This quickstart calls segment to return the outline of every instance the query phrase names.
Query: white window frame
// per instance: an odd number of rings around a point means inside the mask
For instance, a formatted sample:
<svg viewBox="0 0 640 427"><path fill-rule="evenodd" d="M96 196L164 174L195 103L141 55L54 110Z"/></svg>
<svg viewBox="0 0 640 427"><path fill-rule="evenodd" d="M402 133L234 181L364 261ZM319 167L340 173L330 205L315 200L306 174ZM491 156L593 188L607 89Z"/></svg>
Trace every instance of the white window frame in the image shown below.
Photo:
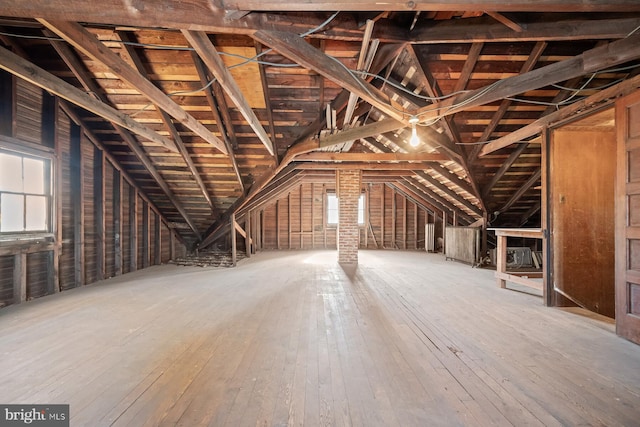
<svg viewBox="0 0 640 427"><path fill-rule="evenodd" d="M326 192L326 225L329 227L337 227L339 223L339 199L335 192ZM364 192L362 192L359 197L358 206L358 225L364 228L366 221L366 202L367 204L366 196ZM330 219L330 213L329 215L331 201L330 203L330 198L335 199L337 205L335 209L337 218L336 218L335 222Z"/></svg>
<svg viewBox="0 0 640 427"><path fill-rule="evenodd" d="M16 140L5 136L0 136L0 153L18 157L25 159L34 159L44 162L43 187L44 189L42 194L25 192L23 187L22 191L9 191L5 189L0 189L0 203L2 203L2 194L22 196L25 206L23 214L23 230L2 231L0 222L0 240L16 240L33 239L54 236L55 221L54 216L54 176L55 158L54 151L49 148L26 142ZM46 201L45 225L45 229L25 229L27 216L26 201L28 196L32 196L45 197ZM20 179L23 183L28 177L21 176ZM0 204L0 213L2 208Z"/></svg>

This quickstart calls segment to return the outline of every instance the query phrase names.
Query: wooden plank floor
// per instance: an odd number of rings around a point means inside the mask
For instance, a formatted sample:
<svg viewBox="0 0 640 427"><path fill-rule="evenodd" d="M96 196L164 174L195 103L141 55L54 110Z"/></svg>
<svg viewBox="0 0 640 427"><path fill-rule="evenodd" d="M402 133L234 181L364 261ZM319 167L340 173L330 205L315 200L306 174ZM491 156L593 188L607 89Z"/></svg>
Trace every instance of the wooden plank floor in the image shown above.
<svg viewBox="0 0 640 427"><path fill-rule="evenodd" d="M615 336L612 324L561 310L542 307L541 297L497 288L491 272L444 260L442 256L420 252L384 251L361 251L359 267L347 272L337 264L335 251L300 252L266 252L241 262L237 269L160 266L57 295L0 310L0 403L70 403L72 426L183 426L328 425L399 426L573 425L640 426L640 347Z"/></svg>

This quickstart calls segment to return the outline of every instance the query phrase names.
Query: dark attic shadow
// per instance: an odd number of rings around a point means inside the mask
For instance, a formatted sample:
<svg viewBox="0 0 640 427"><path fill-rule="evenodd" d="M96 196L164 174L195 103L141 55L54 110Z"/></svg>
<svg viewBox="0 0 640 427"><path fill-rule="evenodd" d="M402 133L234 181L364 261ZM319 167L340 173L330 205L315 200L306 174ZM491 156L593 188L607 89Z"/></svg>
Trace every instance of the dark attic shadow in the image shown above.
<svg viewBox="0 0 640 427"><path fill-rule="evenodd" d="M354 278L355 277L358 266L358 264L356 263L339 263L339 264L347 276L352 282Z"/></svg>

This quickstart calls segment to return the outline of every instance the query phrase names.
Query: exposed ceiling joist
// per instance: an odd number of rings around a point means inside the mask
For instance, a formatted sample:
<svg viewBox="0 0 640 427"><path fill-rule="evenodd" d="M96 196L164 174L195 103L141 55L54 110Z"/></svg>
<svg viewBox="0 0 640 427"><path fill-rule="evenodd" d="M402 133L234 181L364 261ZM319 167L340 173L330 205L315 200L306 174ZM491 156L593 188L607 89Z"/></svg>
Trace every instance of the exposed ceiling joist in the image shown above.
<svg viewBox="0 0 640 427"><path fill-rule="evenodd" d="M92 34L79 24L65 21L49 21L42 19L37 20L83 53L101 62L139 91L149 99L189 129L222 152L228 154L223 143L205 127L147 79L141 75L137 71L118 55L109 49Z"/></svg>
<svg viewBox="0 0 640 427"><path fill-rule="evenodd" d="M235 136L230 117L225 121L223 113L228 114L228 110L224 107L220 105L221 98L214 96L214 91L212 86L215 86L215 83L207 87L210 77L205 65L195 51L191 54L199 77L200 83L204 88L204 93L224 143L227 149L233 170L243 194L245 190L244 185L235 154L232 140ZM224 95L221 99L224 100Z"/></svg>
<svg viewBox="0 0 640 427"><path fill-rule="evenodd" d="M455 97L421 108L418 112L422 120L426 120L448 115L509 97L541 87L598 71L604 68L620 64L640 57L640 34L637 33L626 38L587 51L580 55L542 67L523 74L496 81L492 85L477 89Z"/></svg>
<svg viewBox="0 0 640 427"><path fill-rule="evenodd" d="M487 141L491 136L513 102L509 99L505 99L501 103L498 109L494 114L488 126L484 130L482 135L478 141ZM540 58L547 46L547 42L537 42L529 56L521 68L520 74L526 73L532 70ZM476 145L471 151L469 155L469 161L474 163L483 145Z"/></svg>
<svg viewBox="0 0 640 427"><path fill-rule="evenodd" d="M187 149L181 136L175 126L169 114L156 105L156 110L165 126L168 130L178 150L185 162L200 191L209 205L214 213L216 209L202 178ZM144 78L149 78L140 57L130 43L124 45L124 51L134 67ZM118 30L117 35L122 41L129 42L135 42L132 38L130 34Z"/></svg>
<svg viewBox="0 0 640 427"><path fill-rule="evenodd" d="M437 0L391 1L383 2L372 0L352 0L345 2L338 0L329 1L323 0L307 0L302 3L288 2L280 0L216 0L217 4L229 10L295 11L404 11L408 12L427 11L456 11L475 10L505 12L536 12L542 10L550 12L603 11L623 11L640 10L638 3L633 0L543 0L538 1L524 0L514 0L507 2L500 0L480 0L471 2L460 0L449 1Z"/></svg>
<svg viewBox="0 0 640 427"><path fill-rule="evenodd" d="M72 103L109 121L123 127L140 136L174 151L176 150L174 143L145 126L140 124L131 118L71 85L4 48L0 47L0 54L3 58L0 62L0 68L5 70Z"/></svg>
<svg viewBox="0 0 640 427"><path fill-rule="evenodd" d="M315 161L358 162L420 162L443 161L449 160L447 156L439 153L359 153L314 152L303 154L296 157L296 161Z"/></svg>
<svg viewBox="0 0 640 427"><path fill-rule="evenodd" d="M538 182L541 176L541 168L538 168L529 178L526 182L522 184L513 196L499 209L498 213L503 213L513 206L517 201L521 199L524 195L532 186Z"/></svg>
<svg viewBox="0 0 640 427"><path fill-rule="evenodd" d="M187 212L175 195L171 190L165 180L160 174L143 148L131 133L127 129L112 121L111 123L116 131L153 178L188 225L192 230L198 239L200 239L199 231ZM67 65L83 87L91 93L108 108L114 108L109 105L108 100L103 92L91 78L83 65L69 46L63 42L52 40L51 43L56 51ZM70 108L66 108L67 114L73 114ZM74 114L75 121L81 120ZM176 146L172 144L172 147L177 150Z"/></svg>
<svg viewBox="0 0 640 427"><path fill-rule="evenodd" d="M272 156L276 154L273 143L247 101L232 75L219 56L213 44L206 33L203 32L182 30L182 33L189 43L196 51L220 84L229 97L236 105L243 116Z"/></svg>
<svg viewBox="0 0 640 427"><path fill-rule="evenodd" d="M516 143L521 143L526 139L541 132L548 125L594 107L604 102L607 102L614 98L628 94L640 87L640 75L639 75L608 88L602 90L582 100L576 102L553 113L547 115L503 137L497 139L485 145L480 152L479 156L485 156L500 149Z"/></svg>
<svg viewBox="0 0 640 427"><path fill-rule="evenodd" d="M410 38L410 42L416 44L433 44L483 42L489 43L508 42L580 40L591 40L598 39L605 40L620 39L629 35L638 25L638 18L624 18L597 20L568 20L528 23L519 33L501 24L490 23L484 18L471 18L462 23L457 22L443 21L412 32Z"/></svg>
<svg viewBox="0 0 640 427"><path fill-rule="evenodd" d="M287 58L310 70L317 72L340 86L348 90L394 119L405 122L408 120L408 115L403 111L402 107L389 99L375 87L356 76L354 72L348 69L338 60L328 56L323 52L307 43L304 39L290 33L259 31L252 36L258 41L274 49Z"/></svg>

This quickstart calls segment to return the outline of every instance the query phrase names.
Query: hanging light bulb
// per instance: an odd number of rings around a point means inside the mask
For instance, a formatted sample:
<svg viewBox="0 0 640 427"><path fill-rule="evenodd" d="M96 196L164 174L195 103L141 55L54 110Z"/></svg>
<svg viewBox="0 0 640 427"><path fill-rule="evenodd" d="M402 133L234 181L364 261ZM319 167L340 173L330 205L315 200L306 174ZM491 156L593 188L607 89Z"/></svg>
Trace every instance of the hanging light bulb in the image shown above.
<svg viewBox="0 0 640 427"><path fill-rule="evenodd" d="M410 125L411 123L412 129L411 136L409 142L409 143L412 147L416 147L420 144L420 140L417 134L417 131L416 126L419 120L417 116L412 116L409 120Z"/></svg>

